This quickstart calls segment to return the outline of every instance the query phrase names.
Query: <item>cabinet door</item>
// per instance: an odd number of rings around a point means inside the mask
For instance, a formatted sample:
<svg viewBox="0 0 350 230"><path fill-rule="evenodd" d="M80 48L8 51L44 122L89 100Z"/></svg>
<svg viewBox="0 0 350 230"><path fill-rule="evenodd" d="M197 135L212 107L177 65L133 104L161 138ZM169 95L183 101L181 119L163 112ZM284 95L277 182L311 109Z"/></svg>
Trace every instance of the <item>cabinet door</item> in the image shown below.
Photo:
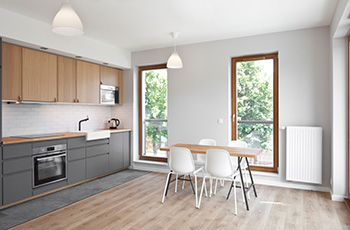
<svg viewBox="0 0 350 230"><path fill-rule="evenodd" d="M3 203L4 205L17 201L27 198L31 196L32 196L32 186L31 175L31 171L28 171L20 173L3 177Z"/></svg>
<svg viewBox="0 0 350 230"><path fill-rule="evenodd" d="M123 146L123 168L131 166L130 165L130 132L124 132L123 135L123 143L124 141Z"/></svg>
<svg viewBox="0 0 350 230"><path fill-rule="evenodd" d="M23 62L23 72L22 76L23 92L23 100L38 101L57 101L57 56L39 51L23 48L22 58Z"/></svg>
<svg viewBox="0 0 350 230"><path fill-rule="evenodd" d="M100 66L101 73L100 77L101 77L100 81L101 81L100 83L104 85L119 86L119 77L121 70L120 70L113 68L102 66Z"/></svg>
<svg viewBox="0 0 350 230"><path fill-rule="evenodd" d="M108 162L109 154L103 154L105 155L94 156L96 157L87 158L86 161L87 179L88 179L102 175L108 172Z"/></svg>
<svg viewBox="0 0 350 230"><path fill-rule="evenodd" d="M82 160L71 161L73 162L68 162L68 185L76 183L82 181L86 179L86 160L84 159L80 159Z"/></svg>
<svg viewBox="0 0 350 230"><path fill-rule="evenodd" d="M77 61L73 59L61 56L58 56L58 101L61 102L76 102L76 63Z"/></svg>
<svg viewBox="0 0 350 230"><path fill-rule="evenodd" d="M123 133L113 133L115 134L111 134L110 138L109 151L110 151L109 158L109 171L114 171L123 168Z"/></svg>
<svg viewBox="0 0 350 230"><path fill-rule="evenodd" d="M99 102L99 78L100 80L99 73L99 65L81 61L77 61L77 102L84 103L91 103L98 104Z"/></svg>
<svg viewBox="0 0 350 230"><path fill-rule="evenodd" d="M2 100L20 100L22 95L22 49L21 47L5 43L2 43Z"/></svg>

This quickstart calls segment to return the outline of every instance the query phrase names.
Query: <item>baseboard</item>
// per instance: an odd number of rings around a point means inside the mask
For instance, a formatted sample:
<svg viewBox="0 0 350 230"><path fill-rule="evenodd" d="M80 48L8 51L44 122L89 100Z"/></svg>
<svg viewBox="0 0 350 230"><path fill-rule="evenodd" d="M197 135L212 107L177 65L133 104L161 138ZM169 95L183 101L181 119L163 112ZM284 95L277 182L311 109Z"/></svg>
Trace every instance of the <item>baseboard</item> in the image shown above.
<svg viewBox="0 0 350 230"><path fill-rule="evenodd" d="M330 193L332 201L344 202L344 201L347 197L348 196L342 195L336 195L331 192L333 191L330 191Z"/></svg>

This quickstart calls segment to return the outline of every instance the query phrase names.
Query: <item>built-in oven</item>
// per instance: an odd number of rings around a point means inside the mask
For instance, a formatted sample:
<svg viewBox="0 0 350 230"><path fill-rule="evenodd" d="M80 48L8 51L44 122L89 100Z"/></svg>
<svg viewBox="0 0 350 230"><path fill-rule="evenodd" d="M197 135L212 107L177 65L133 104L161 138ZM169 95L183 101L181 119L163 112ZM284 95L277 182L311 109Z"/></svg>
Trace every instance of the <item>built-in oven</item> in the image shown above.
<svg viewBox="0 0 350 230"><path fill-rule="evenodd" d="M63 180L67 180L67 157L66 144L60 144L62 145L57 145L33 148L33 157L32 155L33 163L33 188L57 182Z"/></svg>
<svg viewBox="0 0 350 230"><path fill-rule="evenodd" d="M100 103L103 104L119 104L119 88L115 86L101 85L100 86Z"/></svg>

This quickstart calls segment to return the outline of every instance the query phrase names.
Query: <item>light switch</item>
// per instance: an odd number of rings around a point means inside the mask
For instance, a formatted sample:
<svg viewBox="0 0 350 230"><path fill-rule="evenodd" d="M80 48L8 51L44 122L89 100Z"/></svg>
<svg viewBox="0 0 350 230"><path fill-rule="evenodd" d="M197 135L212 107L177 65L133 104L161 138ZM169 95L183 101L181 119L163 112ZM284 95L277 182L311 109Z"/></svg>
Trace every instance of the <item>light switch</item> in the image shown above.
<svg viewBox="0 0 350 230"><path fill-rule="evenodd" d="M222 118L218 118L217 121L218 124L223 124L223 119Z"/></svg>

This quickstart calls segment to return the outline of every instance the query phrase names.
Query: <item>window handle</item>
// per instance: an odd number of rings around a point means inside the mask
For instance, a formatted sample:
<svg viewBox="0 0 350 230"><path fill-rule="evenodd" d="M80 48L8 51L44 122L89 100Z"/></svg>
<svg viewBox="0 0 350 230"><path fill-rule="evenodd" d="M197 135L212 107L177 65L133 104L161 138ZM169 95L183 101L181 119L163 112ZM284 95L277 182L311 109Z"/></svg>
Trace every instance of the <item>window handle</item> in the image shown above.
<svg viewBox="0 0 350 230"><path fill-rule="evenodd" d="M232 117L232 122L235 122L235 114L233 114Z"/></svg>

